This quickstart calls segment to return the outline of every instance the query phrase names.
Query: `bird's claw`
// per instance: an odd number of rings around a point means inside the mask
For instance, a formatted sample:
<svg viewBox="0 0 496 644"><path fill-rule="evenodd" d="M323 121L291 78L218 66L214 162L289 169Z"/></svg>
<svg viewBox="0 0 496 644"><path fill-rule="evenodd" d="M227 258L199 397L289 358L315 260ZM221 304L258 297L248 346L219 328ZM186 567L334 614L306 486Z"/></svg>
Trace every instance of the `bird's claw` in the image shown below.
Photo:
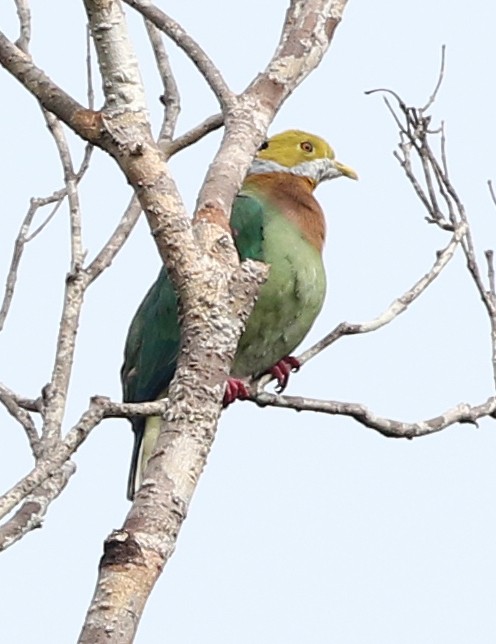
<svg viewBox="0 0 496 644"><path fill-rule="evenodd" d="M223 401L223 407L225 408L237 399L245 400L250 398L250 393L248 389L247 384L242 380L234 378L229 378L227 381Z"/></svg>
<svg viewBox="0 0 496 644"><path fill-rule="evenodd" d="M296 358L292 356L287 356L282 359L268 371L277 381L276 392L281 393L284 391L288 383L290 373L298 371L300 369L301 365L300 361Z"/></svg>
<svg viewBox="0 0 496 644"><path fill-rule="evenodd" d="M287 356L279 361L267 372L277 381L276 392L281 393L285 390L291 373L299 370L301 366L300 360L292 356ZM233 378L229 378L226 383L223 401L223 408L227 407L237 399L243 400L250 399L251 395L247 383L241 379Z"/></svg>

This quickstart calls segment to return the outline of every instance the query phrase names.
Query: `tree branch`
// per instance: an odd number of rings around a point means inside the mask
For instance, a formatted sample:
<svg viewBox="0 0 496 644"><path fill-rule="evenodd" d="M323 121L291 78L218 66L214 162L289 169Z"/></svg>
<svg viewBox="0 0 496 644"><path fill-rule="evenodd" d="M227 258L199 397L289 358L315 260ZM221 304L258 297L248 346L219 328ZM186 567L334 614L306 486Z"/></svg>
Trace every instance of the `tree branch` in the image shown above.
<svg viewBox="0 0 496 644"><path fill-rule="evenodd" d="M46 478L40 485L36 487L32 494L28 495L19 509L7 522L0 527L0 551L4 550L14 544L29 532L37 528L41 527L43 519L47 512L51 502L61 494L68 482L70 477L75 473L76 467L73 462L68 462L63 465L51 476Z"/></svg>
<svg viewBox="0 0 496 644"><path fill-rule="evenodd" d="M468 271L483 303L490 322L492 354L493 385L496 390L496 296L491 285L491 268L488 272L488 287L484 282L477 258L475 247L465 208L448 176L445 133L443 124L438 130L430 130L431 116L424 111L431 106L439 90L444 72L445 58L443 49L441 68L434 92L424 108L409 108L394 92L386 91L394 96L398 104L398 113L388 104L400 131L399 151L395 155L418 196L429 213L427 220L445 230L452 230L461 224L465 226L462 245ZM425 189L415 175L412 163L412 154L421 162ZM440 152L437 157L431 146L431 138L437 134L440 138ZM439 205L438 196L444 202L445 212Z"/></svg>
<svg viewBox="0 0 496 644"><path fill-rule="evenodd" d="M80 136L91 142L98 144L100 139L100 125L98 115L85 108L53 82L42 70L36 67L30 56L26 55L7 38L4 34L0 31L0 64L24 85L23 86L39 100L45 108L55 114Z"/></svg>
<svg viewBox="0 0 496 644"><path fill-rule="evenodd" d="M45 482L49 477L53 477L68 461L86 439L94 428L100 423L104 416L105 399L96 397L91 400L89 408L82 415L76 425L72 427L63 439L56 444L50 453L44 452L38 460L35 467L13 487L0 497L0 521L39 486Z"/></svg>
<svg viewBox="0 0 496 644"><path fill-rule="evenodd" d="M169 143L174 135L175 130L180 111L180 96L179 91L162 39L161 33L149 20L145 19L144 21L152 47L156 61L158 70L163 84L164 93L161 98L162 102L165 107L165 115L161 130L159 137L159 142Z"/></svg>
<svg viewBox="0 0 496 644"><path fill-rule="evenodd" d="M222 114L217 114L209 117L201 123L169 143L163 142L160 147L168 159L180 151L192 145L200 140L209 133L218 129L223 125L224 121Z"/></svg>
<svg viewBox="0 0 496 644"><path fill-rule="evenodd" d="M223 111L228 110L231 106L233 95L223 78L220 72L213 62L199 45L179 24L157 7L146 0L124 0L125 3L140 13L173 41L179 47L184 51L203 76L217 98Z"/></svg>
<svg viewBox="0 0 496 644"><path fill-rule="evenodd" d="M120 2L100 2L93 0L84 0L85 7L98 56L98 62L103 82L102 87L105 98L105 112L109 115L123 111L137 113L146 111L146 100L138 63L128 32L124 14Z"/></svg>
<svg viewBox="0 0 496 644"><path fill-rule="evenodd" d="M20 263L26 244L33 240L52 220L68 194L67 186L56 191L49 196L45 197L32 198L30 202L30 206L20 228L16 239L14 243L14 249L9 269L7 275L4 295L0 309L0 332L3 328L13 299L17 279L17 275ZM75 180L76 184L82 180L88 168L93 148L91 145L87 145L81 165L75 176ZM39 209L53 203L55 204L49 214L35 230L30 232L31 225Z"/></svg>
<svg viewBox="0 0 496 644"><path fill-rule="evenodd" d="M261 392L254 397L253 401L260 406L271 406L302 411L311 411L334 415L349 416L361 424L378 432L386 437L411 439L432 434L443 430L457 423L470 423L477 426L477 420L484 417L495 417L496 411L496 397L491 397L484 403L472 406L466 403L461 403L454 407L433 418L410 423L381 417L377 415L362 404L327 400L319 400L294 396L284 396Z"/></svg>
<svg viewBox="0 0 496 644"><path fill-rule="evenodd" d="M3 328L12 302L17 281L17 276L20 263L26 243L35 237L46 226L56 213L66 195L65 190L60 190L47 197L43 198L31 199L30 206L25 216L14 244L14 248L10 265L7 275L4 294L0 311L0 332ZM44 221L33 233L29 234L29 230L33 220L39 208L52 203L55 202L55 206Z"/></svg>
<svg viewBox="0 0 496 644"><path fill-rule="evenodd" d="M12 417L16 419L22 426L26 434L32 451L35 456L39 455L40 451L39 442L39 435L32 417L19 403L15 394L0 382L0 401Z"/></svg>
<svg viewBox="0 0 496 644"><path fill-rule="evenodd" d="M15 44L21 50L27 54L31 37L31 12L27 0L15 0L16 8L19 20L20 33L18 39Z"/></svg>
<svg viewBox="0 0 496 644"><path fill-rule="evenodd" d="M115 229L100 251L87 267L84 272L88 275L90 285L106 268L108 268L128 238L138 220L141 213L141 206L137 197L133 195L128 206Z"/></svg>

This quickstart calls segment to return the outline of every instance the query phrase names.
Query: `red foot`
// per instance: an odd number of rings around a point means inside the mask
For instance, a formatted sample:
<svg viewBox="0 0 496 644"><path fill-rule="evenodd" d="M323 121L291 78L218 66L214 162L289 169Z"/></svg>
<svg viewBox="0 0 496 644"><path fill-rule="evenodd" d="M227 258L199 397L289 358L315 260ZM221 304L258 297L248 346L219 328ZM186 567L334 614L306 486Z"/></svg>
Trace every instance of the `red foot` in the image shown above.
<svg viewBox="0 0 496 644"><path fill-rule="evenodd" d="M292 356L288 356L283 358L271 368L268 372L277 380L278 384L276 388L276 393L282 393L286 387L288 383L290 373L298 371L301 365L298 359Z"/></svg>
<svg viewBox="0 0 496 644"><path fill-rule="evenodd" d="M225 408L237 399L245 400L250 398L250 394L246 384L243 380L238 379L234 378L229 378L227 381L223 401L223 407Z"/></svg>

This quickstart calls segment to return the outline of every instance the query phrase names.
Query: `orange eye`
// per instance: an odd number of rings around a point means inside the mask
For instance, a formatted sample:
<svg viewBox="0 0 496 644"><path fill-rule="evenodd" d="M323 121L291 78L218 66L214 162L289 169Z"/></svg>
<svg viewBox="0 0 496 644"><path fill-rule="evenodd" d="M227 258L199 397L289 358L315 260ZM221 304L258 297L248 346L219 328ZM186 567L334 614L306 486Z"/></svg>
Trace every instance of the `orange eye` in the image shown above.
<svg viewBox="0 0 496 644"><path fill-rule="evenodd" d="M313 152L313 148L314 150L312 143L308 141L305 141L300 144L301 149L305 152L309 153Z"/></svg>

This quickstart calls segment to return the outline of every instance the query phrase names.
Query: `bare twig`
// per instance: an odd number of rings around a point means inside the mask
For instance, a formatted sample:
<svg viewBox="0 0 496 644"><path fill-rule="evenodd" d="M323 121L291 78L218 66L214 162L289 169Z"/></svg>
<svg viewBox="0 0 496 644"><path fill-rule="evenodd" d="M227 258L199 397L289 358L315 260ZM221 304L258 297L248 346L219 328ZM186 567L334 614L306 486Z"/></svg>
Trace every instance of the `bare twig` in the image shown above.
<svg viewBox="0 0 496 644"><path fill-rule="evenodd" d="M24 219L14 245L14 250L6 281L5 291L0 310L0 331L2 330L12 302L17 278L17 273L25 245L37 236L48 224L53 218L60 207L64 199L69 193L68 186L72 186L69 191L74 195L77 185L82 179L88 169L93 147L91 144L87 144L80 168L75 175L72 169L72 164L68 147L61 127L50 113L41 109L57 145L64 167L64 173L66 177L66 187L55 192L50 197L31 199L30 207ZM31 32L30 11L29 6L26 0L16 0L16 4L20 21L21 34L16 44L25 54L29 54L29 45ZM92 84L91 57L90 43L87 39L87 78L89 107L93 108L94 96ZM38 209L55 202L54 207L46 218L34 231L30 232L30 227ZM74 196L70 196L70 205L71 219L74 231L75 219ZM80 243L76 254L82 254L82 249ZM73 247L73 255L77 250ZM71 175L70 182L67 178Z"/></svg>
<svg viewBox="0 0 496 644"><path fill-rule="evenodd" d="M490 292L493 298L496 296L495 282L494 259L494 254L493 250L486 250L485 252L486 262L487 260L488 279L490 288Z"/></svg>
<svg viewBox="0 0 496 644"><path fill-rule="evenodd" d="M45 219L41 223L38 227L33 230L33 231L24 237L23 243L28 243L38 236L52 220L62 204L66 194L64 189L64 196L60 197Z"/></svg>
<svg viewBox="0 0 496 644"><path fill-rule="evenodd" d="M170 142L161 144L161 148L166 156L169 158L186 148L202 139L203 137L219 128L223 125L224 121L222 114L217 114L209 117L204 121L187 132Z"/></svg>
<svg viewBox="0 0 496 644"><path fill-rule="evenodd" d="M96 396L91 399L89 407L61 441L57 444L52 452L48 454L42 454L34 469L24 477L12 488L0 497L0 521L39 486L43 484L48 478L54 476L59 470L73 455L87 438L93 429L105 418L113 418L118 417L127 418L138 415L149 416L154 415L163 416L168 408L168 400L162 400L145 403L115 403L104 397ZM0 389L0 402L10 405L10 399L19 406L19 402L14 393L10 396L10 391L2 385Z"/></svg>
<svg viewBox="0 0 496 644"><path fill-rule="evenodd" d="M88 24L86 30L86 69L87 91L88 108L94 111L95 101L95 96L93 84L93 70L91 48L91 32ZM85 150L82 162L80 168L76 174L76 180L79 183L88 169L94 146L90 143L86 143Z"/></svg>
<svg viewBox="0 0 496 644"><path fill-rule="evenodd" d="M60 120L45 108L41 107L44 116L55 143L63 170L66 193L69 205L71 260L71 271L67 280L63 308L57 341L57 346L51 380L45 389L44 408L43 412L44 420L41 442L43 451L51 451L60 437L72 367L79 319L85 291L90 281L81 272L84 256L82 237L81 218L78 190L78 178L74 170L70 149ZM88 164L91 151L87 149L82 166L82 177Z"/></svg>
<svg viewBox="0 0 496 644"><path fill-rule="evenodd" d="M100 423L104 416L106 399L96 397L91 400L89 408L83 413L77 423L73 426L62 440L57 442L51 452L43 452L35 467L13 487L0 497L0 520L2 519L48 478L57 473L60 469L72 456L86 439L94 428Z"/></svg>
<svg viewBox="0 0 496 644"><path fill-rule="evenodd" d="M5 550L23 537L27 533L41 526L44 518L52 501L59 496L76 470L76 465L69 460L59 468L52 476L48 477L29 495L25 499L21 506L9 520L0 527L0 551Z"/></svg>
<svg viewBox="0 0 496 644"><path fill-rule="evenodd" d="M93 78L92 64L91 47L91 31L89 25L87 25L86 30L86 67L87 89L88 106L92 111L94 108L94 103L95 95L94 97Z"/></svg>
<svg viewBox="0 0 496 644"><path fill-rule="evenodd" d="M41 69L36 66L30 56L23 52L0 31L0 64L10 73L32 94L37 98L44 107L55 114L68 125L78 134L89 142L101 143L101 129L98 115L86 109L77 101L53 82Z"/></svg>
<svg viewBox="0 0 496 644"><path fill-rule="evenodd" d="M390 419L378 416L362 404L336 401L310 399L302 397L283 396L261 392L254 397L253 401L261 406L271 406L292 409L296 411L311 411L334 415L340 415L352 417L359 423L376 431L387 437L411 439L432 434L443 430L457 423L469 423L477 426L477 420L484 417L493 417L496 413L496 397L491 397L484 403L472 406L463 402L433 418L411 423Z"/></svg>
<svg viewBox="0 0 496 644"><path fill-rule="evenodd" d="M16 419L20 423L24 430L28 439L32 451L36 458L39 454L39 436L33 419L29 413L19 402L17 395L0 382L0 401L4 406L12 417Z"/></svg>
<svg viewBox="0 0 496 644"><path fill-rule="evenodd" d="M51 221L59 209L67 195L67 189L66 187L56 191L47 197L40 197L31 199L29 208L19 230L17 237L14 243L14 249L6 280L5 290L0 310L0 331L3 329L12 301L17 280L17 275L20 263L24 250L26 244L34 239ZM84 156L80 167L75 176L76 182L79 183L83 178L88 168L93 148L89 143L85 148ZM55 204L53 208L48 215L34 231L30 232L31 225L39 209L51 204Z"/></svg>
<svg viewBox="0 0 496 644"><path fill-rule="evenodd" d="M175 21L156 6L144 0L124 0L124 2L139 12L172 40L177 46L181 48L195 65L203 76L218 99L223 111L231 107L233 95L216 66L196 41Z"/></svg>
<svg viewBox="0 0 496 644"><path fill-rule="evenodd" d="M14 248L10 265L7 275L4 295L0 309L0 331L3 329L12 301L17 280L17 275L19 266L26 242L34 236L28 234L32 222L38 209L48 204L56 203L55 207L46 220L39 226L37 233L51 220L61 203L65 195L60 190L50 196L45 198L32 199L27 213L22 223L18 234L14 244Z"/></svg>
<svg viewBox="0 0 496 644"><path fill-rule="evenodd" d="M92 283L104 270L110 266L115 257L122 247L128 238L139 218L141 211L141 207L137 197L133 195L130 202L116 228L97 255L87 267L85 271L89 279L89 283Z"/></svg>
<svg viewBox="0 0 496 644"><path fill-rule="evenodd" d="M399 125L400 135L399 151L395 155L405 172L414 189L429 213L427 220L445 230L452 230L462 224L466 229L461 243L469 273L483 303L490 321L491 333L493 381L496 388L496 299L494 281L494 274L491 251L486 251L486 259L488 263L488 286L486 287L477 258L471 231L464 206L450 180L448 173L444 124L437 130L430 130L430 116L426 112L432 105L437 96L444 76L445 62L445 48L443 47L440 73L433 93L423 108L410 108L395 94L398 104L398 113L388 106L393 113L395 121ZM421 162L426 190L421 186L412 168L412 153ZM431 147L431 135L440 135L440 162ZM447 209L447 214L441 211L437 197L439 193ZM495 195L489 181L489 188L492 199L496 203Z"/></svg>
<svg viewBox="0 0 496 644"><path fill-rule="evenodd" d="M159 142L170 142L174 135L178 117L180 112L180 96L179 91L162 38L161 32L149 20L145 19L144 21L152 47L160 76L163 84L164 93L161 99L166 109L164 119L159 137Z"/></svg>
<svg viewBox="0 0 496 644"><path fill-rule="evenodd" d="M57 340L57 344L53 369L50 381L45 387L43 400L44 404L43 412L44 420L43 437L44 449L52 452L55 443L60 441L61 431L67 400L67 395L73 363L76 339L84 293L89 283L89 277L84 272L79 264L73 263L72 271L66 279L66 284L63 307Z"/></svg>
<svg viewBox="0 0 496 644"><path fill-rule="evenodd" d="M494 190L493 184L491 180L488 180L488 186L490 194L492 200L494 205L496 205L496 194Z"/></svg>
<svg viewBox="0 0 496 644"><path fill-rule="evenodd" d="M54 139L64 173L65 189L69 204L69 212L71 227L70 237L71 241L71 261L73 269L82 265L84 254L82 241L81 218L78 191L78 183L77 176L74 171L70 149L60 120L51 113L43 109L43 113L50 131Z"/></svg>
<svg viewBox="0 0 496 644"><path fill-rule="evenodd" d="M388 94L395 98L395 99L401 107L406 109L406 105L405 105L400 97L395 91L388 88L384 88L375 88L371 90L365 90L364 93L366 95L372 95L376 93L384 94ZM389 103L387 103L389 108L393 115L394 118L395 114L391 107ZM398 120L398 126L401 131L404 128ZM382 98L386 101L385 97Z"/></svg>
<svg viewBox="0 0 496 644"><path fill-rule="evenodd" d="M41 440L35 444L34 452L38 461L44 452L51 451L60 435L72 365L78 322L85 289L88 283L87 277L83 279L80 272L84 256L81 233L81 217L78 193L78 183L83 176L89 164L91 150L87 146L79 174L75 174L69 147L60 120L45 107L41 106L42 111L57 148L64 175L65 186L64 195L68 197L71 228L71 278L67 283L62 316L58 337L55 361L51 380L45 389L43 414L44 422ZM12 286L8 292L11 298L6 303L8 308L12 295L15 282L17 269L23 246L29 239L22 229L15 249L21 248L14 257L9 275ZM93 98L90 47L87 43L87 67L88 99L91 105ZM57 206L44 223L31 235L31 239L45 227L55 213ZM24 39L25 52L27 55L29 39ZM25 12L29 17L29 9L24 5Z"/></svg>
<svg viewBox="0 0 496 644"><path fill-rule="evenodd" d="M19 49L25 53L28 53L29 45L31 38L31 12L27 0L15 0L16 7L20 25L20 34L18 39L15 44Z"/></svg>
<svg viewBox="0 0 496 644"><path fill-rule="evenodd" d="M446 45L443 44L441 50L441 58L440 69L437 82L435 87L432 93L427 102L420 110L425 113L432 106L436 99L438 93L443 81L445 70L445 63Z"/></svg>

